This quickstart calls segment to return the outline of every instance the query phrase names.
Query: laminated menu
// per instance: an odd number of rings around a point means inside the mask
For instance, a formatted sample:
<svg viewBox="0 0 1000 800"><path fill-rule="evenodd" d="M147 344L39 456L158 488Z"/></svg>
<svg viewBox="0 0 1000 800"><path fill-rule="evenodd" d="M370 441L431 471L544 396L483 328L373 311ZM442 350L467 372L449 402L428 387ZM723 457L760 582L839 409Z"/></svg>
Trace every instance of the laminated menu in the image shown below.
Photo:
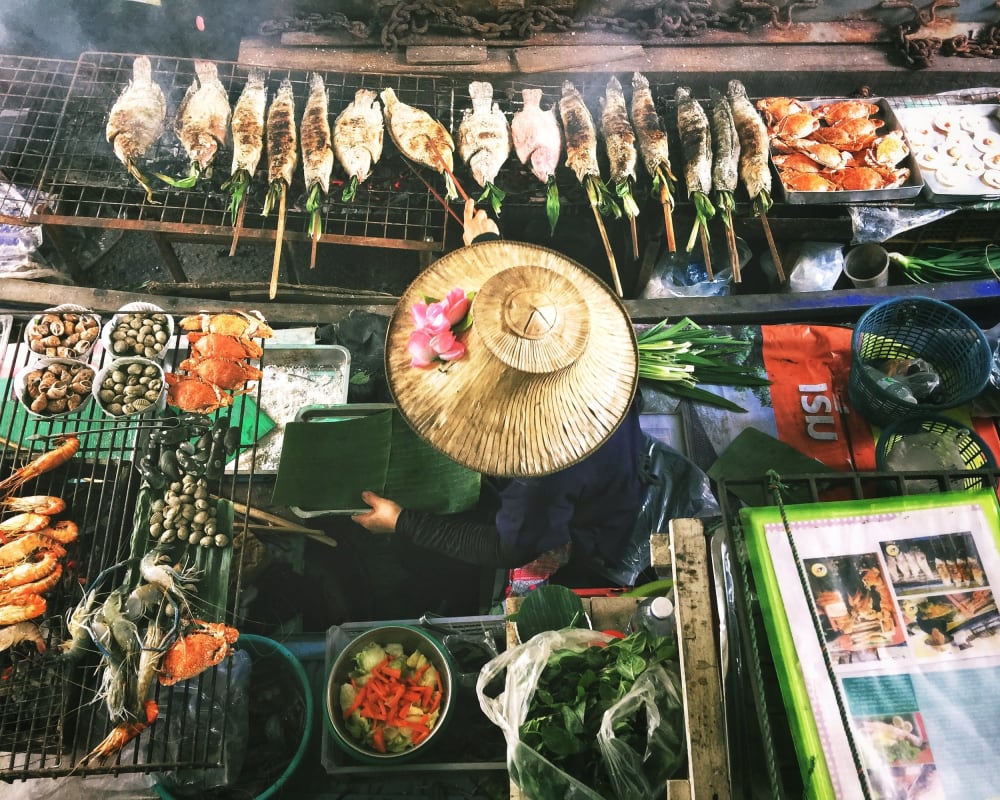
<svg viewBox="0 0 1000 800"><path fill-rule="evenodd" d="M741 511L744 536L808 798L907 800L982 800L1000 796L1000 773L991 768L1000 736L1000 623L994 589L1000 582L1000 511L993 491L969 492L784 506L787 524L776 506Z"/></svg>

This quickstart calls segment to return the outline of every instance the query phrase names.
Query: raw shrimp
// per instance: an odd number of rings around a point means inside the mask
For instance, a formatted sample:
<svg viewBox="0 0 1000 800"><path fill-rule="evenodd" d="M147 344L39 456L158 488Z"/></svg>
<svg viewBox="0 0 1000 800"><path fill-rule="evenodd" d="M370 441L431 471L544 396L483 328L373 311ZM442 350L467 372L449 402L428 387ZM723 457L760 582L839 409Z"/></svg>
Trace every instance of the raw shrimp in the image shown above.
<svg viewBox="0 0 1000 800"><path fill-rule="evenodd" d="M0 605L0 625L12 625L34 619L44 614L47 607L45 599L38 594L29 594L22 597L15 598Z"/></svg>
<svg viewBox="0 0 1000 800"><path fill-rule="evenodd" d="M82 759L81 765L87 764L94 760L102 760L113 756L120 752L125 745L154 723L158 716L158 705L153 699L145 701L143 708L145 719L116 726L101 743Z"/></svg>
<svg viewBox="0 0 1000 800"><path fill-rule="evenodd" d="M9 497L25 483L66 463L79 450L80 444L78 437L72 435L68 435L55 440L60 443L53 449L41 455L16 471L10 476L0 483L0 497Z"/></svg>
<svg viewBox="0 0 1000 800"><path fill-rule="evenodd" d="M35 495L19 497L9 497L3 500L3 504L9 511L24 512L49 516L54 516L63 512L66 507L65 500L56 496Z"/></svg>
<svg viewBox="0 0 1000 800"><path fill-rule="evenodd" d="M0 652L9 649L22 642L29 641L35 644L38 654L43 654L46 650L46 643L38 626L34 622L26 621L0 628Z"/></svg>
<svg viewBox="0 0 1000 800"><path fill-rule="evenodd" d="M147 553L140 561L140 573L144 580L159 587L166 594L178 601L189 612L189 605L186 593L181 587L182 583L193 579L199 572L195 569L180 571L169 565L170 557L162 551L155 548Z"/></svg>
<svg viewBox="0 0 1000 800"><path fill-rule="evenodd" d="M65 548L53 539L39 532L32 532L0 547L0 568L14 566L22 562L37 550L46 548L55 553L59 559L66 554Z"/></svg>
<svg viewBox="0 0 1000 800"><path fill-rule="evenodd" d="M0 571L0 592L44 578L53 572L59 564L58 558L54 552L48 549L40 549L34 553L31 559L12 567Z"/></svg>

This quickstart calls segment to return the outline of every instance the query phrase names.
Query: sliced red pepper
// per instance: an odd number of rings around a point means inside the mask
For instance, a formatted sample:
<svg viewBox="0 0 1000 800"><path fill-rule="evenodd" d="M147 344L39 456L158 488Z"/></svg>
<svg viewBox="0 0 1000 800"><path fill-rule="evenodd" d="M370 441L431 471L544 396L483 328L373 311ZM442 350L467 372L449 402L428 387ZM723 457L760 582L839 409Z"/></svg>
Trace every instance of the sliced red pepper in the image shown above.
<svg viewBox="0 0 1000 800"><path fill-rule="evenodd" d="M367 693L366 691L366 687L362 686L357 691L355 698L349 707L343 711L343 715L345 719L351 716L353 712L359 708L364 700Z"/></svg>
<svg viewBox="0 0 1000 800"><path fill-rule="evenodd" d="M383 730L381 726L376 726L373 733L373 746L378 752L382 753L386 752Z"/></svg>

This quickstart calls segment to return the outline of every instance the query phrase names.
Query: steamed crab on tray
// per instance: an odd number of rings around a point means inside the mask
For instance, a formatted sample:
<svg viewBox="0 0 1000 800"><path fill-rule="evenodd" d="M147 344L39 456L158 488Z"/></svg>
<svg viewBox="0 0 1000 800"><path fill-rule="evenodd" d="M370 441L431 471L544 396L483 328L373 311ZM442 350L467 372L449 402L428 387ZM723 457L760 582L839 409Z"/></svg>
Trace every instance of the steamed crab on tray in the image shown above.
<svg viewBox="0 0 1000 800"><path fill-rule="evenodd" d="M786 203L833 203L874 201L915 197L922 189L918 174L913 169L909 144L887 104L880 100L820 100L808 101L787 97L765 97L755 103L767 125L772 161L783 189Z"/></svg>
<svg viewBox="0 0 1000 800"><path fill-rule="evenodd" d="M950 202L1000 197L1000 104L967 104L902 107L893 110L904 129L912 148L916 172L924 183L927 197L933 201Z"/></svg>

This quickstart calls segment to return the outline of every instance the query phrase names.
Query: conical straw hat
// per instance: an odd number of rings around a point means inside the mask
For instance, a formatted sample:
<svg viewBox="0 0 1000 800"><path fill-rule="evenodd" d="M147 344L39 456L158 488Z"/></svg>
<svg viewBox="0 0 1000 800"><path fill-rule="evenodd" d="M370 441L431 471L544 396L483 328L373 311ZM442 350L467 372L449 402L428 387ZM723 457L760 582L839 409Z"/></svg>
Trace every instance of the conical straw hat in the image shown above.
<svg viewBox="0 0 1000 800"><path fill-rule="evenodd" d="M461 464L484 474L511 477L533 477L557 471L584 459L613 433L627 412L636 390L638 353L633 328L624 307L605 284L578 263L548 248L518 242L492 241L461 248L442 257L421 273L402 295L387 329L386 368L389 386L401 414L423 440ZM425 368L413 367L407 345L414 328L411 307L429 298L442 299L455 287L476 294L472 304L472 326L460 336L467 349L461 359Z"/></svg>

